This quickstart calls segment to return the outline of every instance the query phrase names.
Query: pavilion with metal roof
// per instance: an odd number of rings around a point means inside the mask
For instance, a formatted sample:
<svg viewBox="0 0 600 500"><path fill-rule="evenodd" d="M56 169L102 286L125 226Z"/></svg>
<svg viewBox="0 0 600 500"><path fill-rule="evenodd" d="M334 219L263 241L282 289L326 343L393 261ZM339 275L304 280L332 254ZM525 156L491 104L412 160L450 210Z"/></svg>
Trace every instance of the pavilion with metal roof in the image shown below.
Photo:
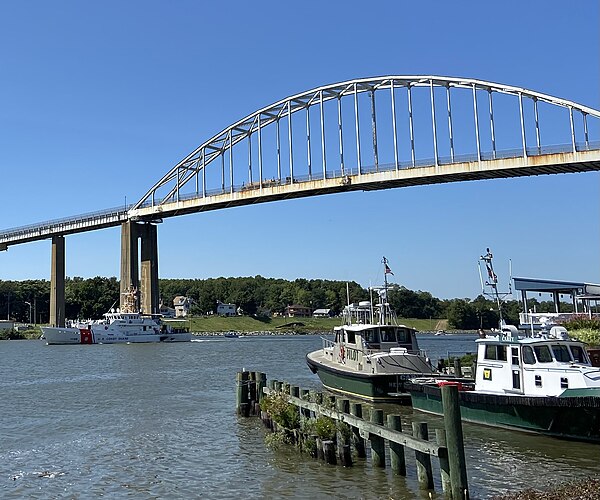
<svg viewBox="0 0 600 500"><path fill-rule="evenodd" d="M527 293L531 292L552 294L555 307L555 315L561 315L560 304L561 306L560 295L570 295L572 301L574 314L579 314L586 313L592 316L592 301L597 306L600 299L600 284L595 284L580 282L515 277L513 277L515 290L521 291L521 298L524 312L526 315L529 310L527 306Z"/></svg>

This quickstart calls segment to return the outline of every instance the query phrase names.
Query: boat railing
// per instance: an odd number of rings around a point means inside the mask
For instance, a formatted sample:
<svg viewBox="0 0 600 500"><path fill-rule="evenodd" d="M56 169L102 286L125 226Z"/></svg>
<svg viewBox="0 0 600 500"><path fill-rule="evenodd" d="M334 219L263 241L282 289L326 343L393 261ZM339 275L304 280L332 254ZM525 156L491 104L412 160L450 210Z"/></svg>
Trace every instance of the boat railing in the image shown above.
<svg viewBox="0 0 600 500"><path fill-rule="evenodd" d="M553 312L527 312L519 314L519 320L521 325L536 326L541 326L551 324L557 324L565 322L578 317L600 318L600 313L586 312L559 313Z"/></svg>
<svg viewBox="0 0 600 500"><path fill-rule="evenodd" d="M332 348L335 346L335 342L331 340L324 337L321 337L322 343L322 347L325 351L326 348Z"/></svg>

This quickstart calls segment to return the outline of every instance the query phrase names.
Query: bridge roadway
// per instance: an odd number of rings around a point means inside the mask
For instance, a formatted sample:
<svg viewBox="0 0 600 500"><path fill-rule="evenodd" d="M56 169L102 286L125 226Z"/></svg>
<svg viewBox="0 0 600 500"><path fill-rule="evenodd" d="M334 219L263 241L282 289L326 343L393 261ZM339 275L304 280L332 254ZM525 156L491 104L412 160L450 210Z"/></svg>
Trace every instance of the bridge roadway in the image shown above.
<svg viewBox="0 0 600 500"><path fill-rule="evenodd" d="M346 169L343 175L341 171L327 172L333 176L325 179L320 174L278 180L264 180L251 184L236 186L233 192L207 192L205 196L195 194L182 196L179 200L162 204L148 204L137 209L122 207L0 231L0 250L6 250L8 246L60 236L118 226L128 221L150 222L173 216L272 201L357 190L367 191L410 186L500 178L594 171L600 170L600 144L590 143L588 151L570 152L571 146L555 147L554 152L538 154L528 151L528 156L523 158L522 151L498 152L497 159L477 161L477 157L456 157L454 163L424 164L406 167L402 165L397 170L394 165L379 165L378 169L361 167L361 174L355 169ZM552 148L545 147L544 152Z"/></svg>

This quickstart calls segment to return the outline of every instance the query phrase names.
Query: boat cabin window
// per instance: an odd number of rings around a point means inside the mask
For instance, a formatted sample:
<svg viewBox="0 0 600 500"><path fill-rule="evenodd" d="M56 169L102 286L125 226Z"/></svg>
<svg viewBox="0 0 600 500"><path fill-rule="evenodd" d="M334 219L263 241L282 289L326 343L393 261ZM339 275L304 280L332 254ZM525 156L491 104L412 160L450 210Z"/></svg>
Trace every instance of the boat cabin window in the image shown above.
<svg viewBox="0 0 600 500"><path fill-rule="evenodd" d="M573 359L575 362L582 363L586 363L588 362L586 358L585 353L582 347L578 345L574 345L573 344L569 345Z"/></svg>
<svg viewBox="0 0 600 500"><path fill-rule="evenodd" d="M524 346L522 351L523 355L523 363L526 364L535 364L535 357L532 348L529 346Z"/></svg>
<svg viewBox="0 0 600 500"><path fill-rule="evenodd" d="M563 344L556 344L552 346L552 350L554 354L555 359L560 362L570 362L571 360L570 354L567 345Z"/></svg>
<svg viewBox="0 0 600 500"><path fill-rule="evenodd" d="M394 328L392 327L382 327L380 330L380 334L381 342L391 342L396 343L396 332Z"/></svg>
<svg viewBox="0 0 600 500"><path fill-rule="evenodd" d="M376 329L369 329L362 332L363 338L365 343L370 344L379 342L379 337L378 333Z"/></svg>
<svg viewBox="0 0 600 500"><path fill-rule="evenodd" d="M355 344L356 343L355 336L355 332L351 331L346 331L346 333L347 343L351 344Z"/></svg>
<svg viewBox="0 0 600 500"><path fill-rule="evenodd" d="M547 363L552 362L552 355L551 355L549 347L546 345L539 345L534 347L535 354L538 361L538 362L543 363Z"/></svg>
<svg viewBox="0 0 600 500"><path fill-rule="evenodd" d="M506 346L502 345L494 344L487 344L485 354L485 359L491 360L495 360L506 361L507 359Z"/></svg>
<svg viewBox="0 0 600 500"><path fill-rule="evenodd" d="M410 330L406 329L397 329L397 334L398 342L401 343L410 344L412 343L411 332Z"/></svg>

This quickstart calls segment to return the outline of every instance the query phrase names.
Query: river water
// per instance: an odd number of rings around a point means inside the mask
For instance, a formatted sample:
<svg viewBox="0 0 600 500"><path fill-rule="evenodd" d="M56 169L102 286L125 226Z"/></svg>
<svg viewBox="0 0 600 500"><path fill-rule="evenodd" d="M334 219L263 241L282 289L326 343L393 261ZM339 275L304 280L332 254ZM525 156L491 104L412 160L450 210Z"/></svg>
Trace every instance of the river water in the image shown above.
<svg viewBox="0 0 600 500"><path fill-rule="evenodd" d="M191 343L174 344L47 346L41 341L0 341L0 499L55 498L79 499L104 496L111 498L211 498L414 499L429 499L429 493L418 490L413 453L407 450L407 478L393 476L388 470L373 469L368 462L358 462L351 468L329 466L289 448L270 450L264 443L265 432L258 418L237 418L235 410L235 374L243 369L266 372L269 379L284 380L308 389L321 387L318 378L309 371L304 360L306 353L321 347L320 336L271 336L234 339L207 337ZM567 480L600 474L600 445L567 442L538 436L465 424L464 430L471 498L488 498L498 493L531 487L541 488ZM420 345L432 358L473 351L473 336L419 336ZM402 415L407 427L413 419L430 422L430 434L443 423L439 418L403 408L384 408ZM437 460L433 460L436 488L433 498L441 498Z"/></svg>

